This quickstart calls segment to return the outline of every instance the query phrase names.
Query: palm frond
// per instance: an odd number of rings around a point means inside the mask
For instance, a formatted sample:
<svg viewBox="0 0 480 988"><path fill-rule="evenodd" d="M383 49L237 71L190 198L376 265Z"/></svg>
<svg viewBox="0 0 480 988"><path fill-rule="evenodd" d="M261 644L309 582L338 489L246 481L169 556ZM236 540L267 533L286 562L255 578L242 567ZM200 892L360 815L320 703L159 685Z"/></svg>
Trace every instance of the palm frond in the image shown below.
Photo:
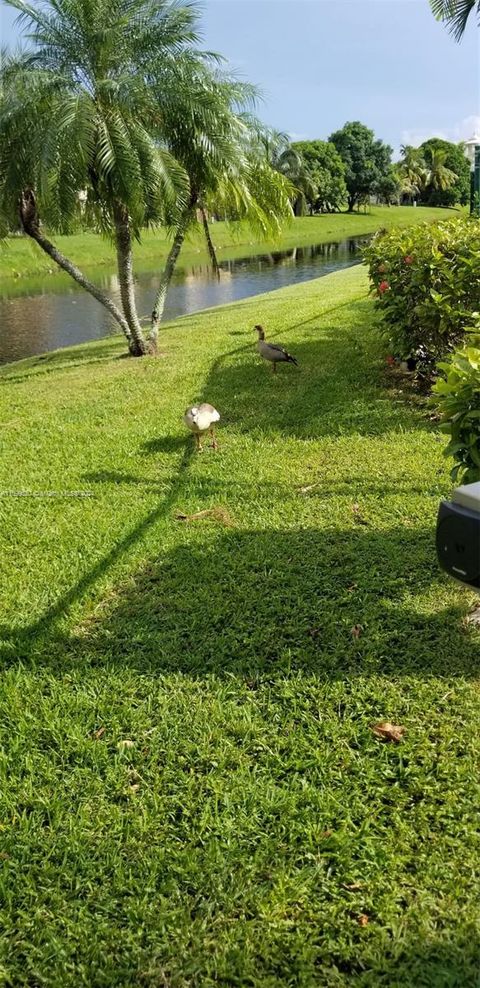
<svg viewBox="0 0 480 988"><path fill-rule="evenodd" d="M480 19L480 4L479 0L430 0L430 5L436 19L446 23L450 31L457 41L461 39L465 31L469 18L476 8L478 18Z"/></svg>

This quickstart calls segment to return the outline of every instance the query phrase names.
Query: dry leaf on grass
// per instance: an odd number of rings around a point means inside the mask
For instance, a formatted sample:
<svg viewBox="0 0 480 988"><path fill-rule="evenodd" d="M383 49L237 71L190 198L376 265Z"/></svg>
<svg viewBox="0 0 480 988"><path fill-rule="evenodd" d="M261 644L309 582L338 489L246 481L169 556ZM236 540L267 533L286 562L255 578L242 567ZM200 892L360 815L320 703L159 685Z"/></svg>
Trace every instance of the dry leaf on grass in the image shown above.
<svg viewBox="0 0 480 988"><path fill-rule="evenodd" d="M405 731L404 727L387 722L379 722L378 724L372 725L371 729L376 736L383 740L398 743L402 741Z"/></svg>
<svg viewBox="0 0 480 988"><path fill-rule="evenodd" d="M480 606L476 606L474 610L467 615L465 619L465 622L472 625L480 627Z"/></svg>
<svg viewBox="0 0 480 988"><path fill-rule="evenodd" d="M369 922L369 918L367 914L360 914L357 918L357 922L359 926L365 927Z"/></svg>
<svg viewBox="0 0 480 988"><path fill-rule="evenodd" d="M97 740L101 739L101 738L105 732L106 728L103 726L98 729L98 730L94 732L93 737Z"/></svg>
<svg viewBox="0 0 480 988"><path fill-rule="evenodd" d="M120 740L117 744L117 748L120 750L129 749L134 747L134 741L130 739L122 739L124 740Z"/></svg>
<svg viewBox="0 0 480 988"><path fill-rule="evenodd" d="M364 627L359 624L358 624L351 628L351 634L355 639L359 639L361 635Z"/></svg>
<svg viewBox="0 0 480 988"><path fill-rule="evenodd" d="M366 886L364 882L357 882L355 883L348 884L346 883L342 883L342 888L343 888L348 891L357 891L362 889Z"/></svg>
<svg viewBox="0 0 480 988"><path fill-rule="evenodd" d="M362 516L359 504L355 503L352 507L352 511L354 516L354 520L357 524L366 526L370 523Z"/></svg>
<svg viewBox="0 0 480 988"><path fill-rule="evenodd" d="M313 484L304 486L298 488L298 493L303 494L309 493L311 491L315 489L320 485L317 484Z"/></svg>
<svg viewBox="0 0 480 988"><path fill-rule="evenodd" d="M229 513L225 508L220 507L216 507L211 509L206 509L190 514L186 514L182 512L177 512L175 516L177 521L188 522L210 518L224 525L229 527L233 526L233 521Z"/></svg>

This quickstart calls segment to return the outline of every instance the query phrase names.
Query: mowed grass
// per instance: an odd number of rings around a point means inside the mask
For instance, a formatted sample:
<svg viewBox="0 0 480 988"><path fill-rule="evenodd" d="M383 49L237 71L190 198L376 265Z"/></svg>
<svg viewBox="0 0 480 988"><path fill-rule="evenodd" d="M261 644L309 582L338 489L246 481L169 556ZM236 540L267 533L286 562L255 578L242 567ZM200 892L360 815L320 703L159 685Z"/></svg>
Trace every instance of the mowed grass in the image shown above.
<svg viewBox="0 0 480 988"><path fill-rule="evenodd" d="M372 206L367 213L337 214L295 218L283 231L282 236L275 241L256 241L250 229L242 224L226 224L222 222L212 224L212 236L221 260L302 245L325 242L373 232L381 227L405 226L431 220L447 218L462 213L461 209L394 207ZM0 289L3 295L14 289L8 284L8 280L38 275L57 274L58 268L28 237L11 237L0 243ZM67 236L53 236L55 243L72 260L91 275L100 267L115 269L115 250L113 244L93 232ZM152 269L163 264L170 248L171 241L164 230L154 231L144 230L141 242L134 246L135 265L139 268ZM209 261L204 248L203 234L198 228L186 241L180 257L180 266Z"/></svg>
<svg viewBox="0 0 480 988"><path fill-rule="evenodd" d="M163 358L125 360L122 340L104 341L7 366L0 374L2 583L1 789L0 982L8 986L174 988L313 986L474 988L479 972L479 633L464 620L476 598L441 574L435 561L434 534L438 501L451 492L442 441L404 380L387 378L365 271L359 268L179 320L162 331ZM180 420L186 405L202 398L221 409L220 449L197 456ZM259 321L297 356L300 367L282 366L275 378L255 354L252 325ZM387 719L406 729L402 744L382 744L370 727ZM175 515L222 507L224 520L178 521Z"/></svg>

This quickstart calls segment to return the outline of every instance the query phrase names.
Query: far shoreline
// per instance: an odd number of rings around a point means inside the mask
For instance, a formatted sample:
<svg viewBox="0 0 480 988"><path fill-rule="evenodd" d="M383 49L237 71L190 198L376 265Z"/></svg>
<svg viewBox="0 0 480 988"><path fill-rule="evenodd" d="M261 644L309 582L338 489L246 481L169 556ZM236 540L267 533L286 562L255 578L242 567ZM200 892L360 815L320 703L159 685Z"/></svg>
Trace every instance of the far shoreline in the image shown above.
<svg viewBox="0 0 480 988"><path fill-rule="evenodd" d="M462 207L453 208L398 206L371 206L367 213L336 213L294 218L277 241L254 240L248 228L220 222L212 224L213 240L221 260L232 260L248 253L252 255L335 241L353 236L372 233L383 227L403 227L462 214ZM68 276L60 273L34 243L24 236L12 236L0 243L0 292L4 298L9 295L10 282L12 287L21 279L40 277L49 278L59 274L68 283ZM86 232L79 234L55 237L54 241L67 256L83 269L91 273L100 267L105 271L110 267L115 272L114 251L112 245L98 234ZM134 262L140 268L162 268L171 242L164 231L145 230L141 243L134 246ZM198 263L208 263L208 256L203 247L201 232L197 232L186 244L180 255L179 268Z"/></svg>

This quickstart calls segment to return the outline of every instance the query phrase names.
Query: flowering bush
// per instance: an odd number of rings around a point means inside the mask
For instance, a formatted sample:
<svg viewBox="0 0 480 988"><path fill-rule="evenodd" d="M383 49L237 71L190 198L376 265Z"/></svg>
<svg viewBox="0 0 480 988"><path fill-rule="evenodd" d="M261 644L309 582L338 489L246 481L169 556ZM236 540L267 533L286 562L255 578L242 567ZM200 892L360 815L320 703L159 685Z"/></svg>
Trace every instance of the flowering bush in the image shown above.
<svg viewBox="0 0 480 988"><path fill-rule="evenodd" d="M456 346L462 337L466 326L472 323L472 314L480 309L480 221L468 218L457 218L430 224L378 233L364 251L377 304L382 314L389 349L400 359L415 357L429 370L433 369L435 360L442 357Z"/></svg>
<svg viewBox="0 0 480 988"><path fill-rule="evenodd" d="M442 419L441 430L449 434L450 441L445 450L445 456L453 455L454 463L451 474L453 480L468 483L480 480L480 336L476 335L469 345L454 353L448 361L440 363L438 367L442 375L435 383L431 403L434 404Z"/></svg>

